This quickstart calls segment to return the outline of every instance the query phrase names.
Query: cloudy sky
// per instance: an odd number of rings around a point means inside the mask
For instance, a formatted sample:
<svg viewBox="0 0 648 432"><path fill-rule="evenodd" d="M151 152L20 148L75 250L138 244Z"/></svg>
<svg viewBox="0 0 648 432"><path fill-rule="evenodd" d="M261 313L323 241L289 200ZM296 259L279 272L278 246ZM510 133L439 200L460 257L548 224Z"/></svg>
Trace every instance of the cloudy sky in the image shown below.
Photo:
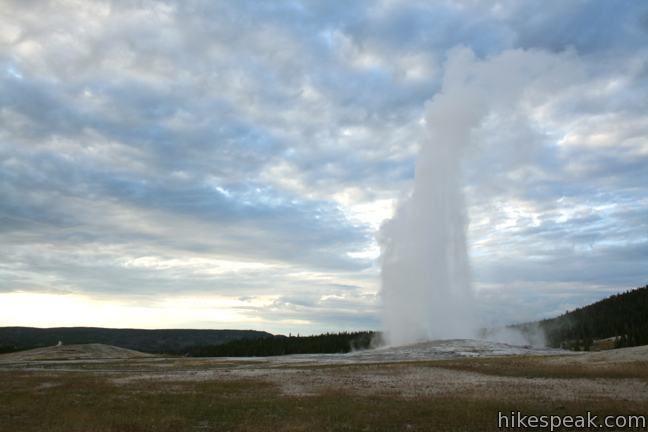
<svg viewBox="0 0 648 432"><path fill-rule="evenodd" d="M182 1L0 0L0 325L60 326L67 325L161 328L250 328L295 333L380 328L380 251L376 240L381 224L413 187L417 148L426 140L425 105L456 79L452 59L469 57L468 72L513 58L557 62L560 68L511 107L501 106L474 129L463 167L470 225L468 234L474 285L484 322L499 323L547 317L614 293L648 283L648 4L636 1L349 1ZM483 91L494 98L507 87L491 87L486 79ZM497 79L507 82L507 67L497 69Z"/></svg>

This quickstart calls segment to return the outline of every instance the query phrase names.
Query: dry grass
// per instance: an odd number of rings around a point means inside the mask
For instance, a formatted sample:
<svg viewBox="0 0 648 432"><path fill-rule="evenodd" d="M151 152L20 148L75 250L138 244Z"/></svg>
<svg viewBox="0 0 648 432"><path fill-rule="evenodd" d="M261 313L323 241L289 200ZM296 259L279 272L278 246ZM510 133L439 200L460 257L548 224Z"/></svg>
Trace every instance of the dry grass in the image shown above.
<svg viewBox="0 0 648 432"><path fill-rule="evenodd" d="M435 360L350 364L290 364L278 366L279 369L330 370L349 370L364 371L369 370L410 367L428 367L439 368L484 374L503 377L577 379L583 378L590 379L623 379L630 378L635 379L648 380L648 361L600 362L582 362L578 358L541 356L506 356L499 357L463 358L444 360Z"/></svg>
<svg viewBox="0 0 648 432"><path fill-rule="evenodd" d="M462 359L454 360L445 360L422 363L428 366L507 377L577 379L575 378L604 379L623 379L634 378L648 381L648 362L642 361L622 362L624 363L583 362L573 359L531 356L512 356L510 357Z"/></svg>
<svg viewBox="0 0 648 432"><path fill-rule="evenodd" d="M604 414L645 414L648 410L647 403L604 399L583 401L525 400L516 402L471 397L469 392L465 395L404 398L391 394L364 396L341 388L328 388L313 396L282 396L279 386L259 379L214 380L205 382L137 380L121 385L94 373L45 371L41 372L5 371L0 373L0 432L109 432L258 431L418 431L497 430L497 411L521 410L530 414L582 414L588 410ZM497 362L478 365L492 374L516 364L513 360L502 362L497 370Z"/></svg>
<svg viewBox="0 0 648 432"><path fill-rule="evenodd" d="M0 432L108 432L305 431L497 431L497 412L522 411L526 414L562 414L581 415L588 411L603 415L648 414L648 398L643 389L648 393L648 364L644 361L585 361L581 358L516 356L511 357L363 364L286 364L224 359L190 359L186 358L114 360L95 362L42 362L28 365L42 369L28 371L23 363L5 364L0 372Z"/></svg>

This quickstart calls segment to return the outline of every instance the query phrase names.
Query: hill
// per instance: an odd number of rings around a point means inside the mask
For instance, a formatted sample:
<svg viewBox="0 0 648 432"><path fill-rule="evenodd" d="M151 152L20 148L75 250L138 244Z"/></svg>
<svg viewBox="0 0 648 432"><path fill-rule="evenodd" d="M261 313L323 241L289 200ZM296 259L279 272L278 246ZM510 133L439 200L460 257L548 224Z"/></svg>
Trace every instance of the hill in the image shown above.
<svg viewBox="0 0 648 432"><path fill-rule="evenodd" d="M84 327L41 328L23 327L0 327L0 352L9 352L56 345L61 340L65 345L76 344L102 344L151 353L178 353L193 347L206 345L215 346L241 339L252 339L273 337L270 333L251 330L207 330L173 329L148 330L140 329L123 329Z"/></svg>
<svg viewBox="0 0 648 432"><path fill-rule="evenodd" d="M648 344L648 285L646 286L614 295L589 305L570 311L558 317L537 322L511 326L523 331L530 330L538 327L544 331L548 345L552 347L559 347L577 350L590 350L595 340L603 340L608 339L610 347L628 347Z"/></svg>
<svg viewBox="0 0 648 432"><path fill-rule="evenodd" d="M154 357L153 355L136 351L103 344L83 344L79 345L69 345L53 346L22 351L5 354L0 355L0 364L6 362L36 361L59 360L87 360L110 359L123 359L146 358Z"/></svg>

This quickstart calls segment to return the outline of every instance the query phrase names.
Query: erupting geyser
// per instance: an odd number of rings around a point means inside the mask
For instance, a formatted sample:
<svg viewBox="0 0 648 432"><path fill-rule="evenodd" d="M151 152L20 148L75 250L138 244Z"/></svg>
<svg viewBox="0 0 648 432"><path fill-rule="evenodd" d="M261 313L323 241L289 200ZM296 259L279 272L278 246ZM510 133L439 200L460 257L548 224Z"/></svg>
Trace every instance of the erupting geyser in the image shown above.
<svg viewBox="0 0 648 432"><path fill-rule="evenodd" d="M475 337L478 328L466 239L467 217L463 193L462 159L474 138L473 134L487 117L492 124L515 115L523 124L533 112L533 107L542 102L544 96L575 69L569 66L569 53L559 55L536 51L511 50L485 61L478 61L469 49L460 49L451 54L446 65L441 91L426 105L425 118L427 136L418 154L413 192L398 208L393 218L383 225L379 239L382 250L382 291L384 335L389 345L400 345L424 340ZM513 145L526 145L521 139Z"/></svg>
<svg viewBox="0 0 648 432"><path fill-rule="evenodd" d="M381 231L382 261L382 280L385 335L389 344L398 345L431 339L472 337L475 329L473 292L471 286L466 237L466 213L462 191L461 155L469 142L471 129L483 116L480 100L465 100L450 92L440 94L426 108L427 139L419 151L414 189L410 198L401 204L394 217L384 225Z"/></svg>

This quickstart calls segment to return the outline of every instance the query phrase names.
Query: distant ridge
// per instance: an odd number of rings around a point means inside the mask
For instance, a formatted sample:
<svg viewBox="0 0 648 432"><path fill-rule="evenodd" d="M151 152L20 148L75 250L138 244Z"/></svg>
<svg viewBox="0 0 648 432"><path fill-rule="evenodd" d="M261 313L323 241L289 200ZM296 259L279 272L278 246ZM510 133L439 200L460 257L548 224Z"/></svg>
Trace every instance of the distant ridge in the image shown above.
<svg viewBox="0 0 648 432"><path fill-rule="evenodd" d="M61 340L64 345L77 344L102 344L151 353L179 353L195 346L218 345L241 339L251 339L273 337L270 333L261 331L247 330L158 329L154 330L140 329L123 329L92 327L69 327L47 328L21 327L0 327L0 352L9 352L56 345Z"/></svg>

